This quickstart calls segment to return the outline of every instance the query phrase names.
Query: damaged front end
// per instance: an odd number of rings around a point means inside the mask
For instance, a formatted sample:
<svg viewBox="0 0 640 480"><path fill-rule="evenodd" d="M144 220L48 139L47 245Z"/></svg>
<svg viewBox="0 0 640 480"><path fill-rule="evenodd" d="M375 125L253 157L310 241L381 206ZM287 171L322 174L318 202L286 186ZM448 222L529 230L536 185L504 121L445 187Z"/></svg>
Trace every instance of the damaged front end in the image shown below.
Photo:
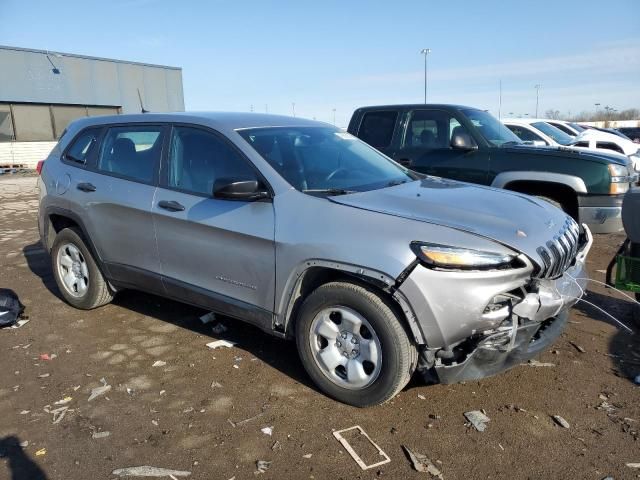
<svg viewBox="0 0 640 480"><path fill-rule="evenodd" d="M400 289L412 305L417 306L416 315L425 333L427 344L421 352L418 368L428 383L451 383L482 378L496 374L535 357L555 341L564 329L569 317L569 310L582 296L587 280L585 261L592 244L592 238L588 229L584 226L573 255L555 278L548 278L534 264L526 268L510 271L479 272L476 277L466 272L441 272L425 269L419 270L410 282L404 282ZM417 296L420 289L423 297Z"/></svg>

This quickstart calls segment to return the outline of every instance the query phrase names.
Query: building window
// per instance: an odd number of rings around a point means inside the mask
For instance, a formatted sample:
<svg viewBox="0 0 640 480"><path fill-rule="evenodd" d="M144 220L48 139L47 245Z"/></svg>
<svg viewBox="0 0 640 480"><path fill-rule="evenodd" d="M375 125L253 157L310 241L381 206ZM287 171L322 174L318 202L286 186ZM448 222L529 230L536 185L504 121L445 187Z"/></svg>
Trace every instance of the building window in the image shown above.
<svg viewBox="0 0 640 480"><path fill-rule="evenodd" d="M59 139L70 123L76 119L89 116L110 115L118 115L121 107L113 106L58 105L38 104L9 104L1 103L0 108L0 142L21 141L54 141Z"/></svg>
<svg viewBox="0 0 640 480"><path fill-rule="evenodd" d="M54 136L49 107L45 105L14 105L13 110L15 134L17 141L50 141L54 140Z"/></svg>
<svg viewBox="0 0 640 480"><path fill-rule="evenodd" d="M12 120L11 115L11 110L9 105L0 105L0 142L5 142L14 140L14 133Z"/></svg>
<svg viewBox="0 0 640 480"><path fill-rule="evenodd" d="M80 106L81 107L73 106L61 106L53 105L51 108L55 137L58 140L71 121L79 118L88 116L86 107Z"/></svg>

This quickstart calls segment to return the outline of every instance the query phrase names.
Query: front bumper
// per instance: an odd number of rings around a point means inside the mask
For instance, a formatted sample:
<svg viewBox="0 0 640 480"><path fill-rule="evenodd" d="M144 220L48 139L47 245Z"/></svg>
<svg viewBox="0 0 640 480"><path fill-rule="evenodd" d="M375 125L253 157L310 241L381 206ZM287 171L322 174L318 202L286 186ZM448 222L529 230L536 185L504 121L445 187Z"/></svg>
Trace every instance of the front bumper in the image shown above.
<svg viewBox="0 0 640 480"><path fill-rule="evenodd" d="M504 370L536 355L553 342L562 331L567 320L568 311L580 298L588 280L585 264L593 240L589 230L585 228L587 241L578 253L572 266L560 277L553 280L532 278L533 266L510 270L469 272L434 270L418 265L399 288L414 312L426 342L426 368L434 368L439 381L446 383L489 376Z"/></svg>
<svg viewBox="0 0 640 480"><path fill-rule="evenodd" d="M599 195L595 196L583 196L578 198L578 207L579 222L587 224L593 233L614 233L623 231L622 216L622 203L624 195Z"/></svg>

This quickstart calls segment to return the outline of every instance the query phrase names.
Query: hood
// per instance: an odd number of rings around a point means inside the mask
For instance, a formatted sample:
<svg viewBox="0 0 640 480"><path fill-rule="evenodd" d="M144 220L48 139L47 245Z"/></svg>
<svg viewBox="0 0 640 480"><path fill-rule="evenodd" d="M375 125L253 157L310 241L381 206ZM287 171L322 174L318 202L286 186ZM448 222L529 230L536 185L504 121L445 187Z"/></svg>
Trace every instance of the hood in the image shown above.
<svg viewBox="0 0 640 480"><path fill-rule="evenodd" d="M332 202L348 206L452 228L488 238L525 254L538 263L541 263L536 249L545 244L561 231L569 217L561 210L544 201L518 193L429 176L421 180L392 187L352 194L329 197ZM437 243L437 239L416 238L417 241L433 241Z"/></svg>
<svg viewBox="0 0 640 480"><path fill-rule="evenodd" d="M520 145L512 145L500 148L506 152L513 154L542 155L566 158L580 158L589 161L606 164L612 163L622 165L628 165L628 158L623 155L614 152L608 153L597 151L581 149L569 146L538 146Z"/></svg>

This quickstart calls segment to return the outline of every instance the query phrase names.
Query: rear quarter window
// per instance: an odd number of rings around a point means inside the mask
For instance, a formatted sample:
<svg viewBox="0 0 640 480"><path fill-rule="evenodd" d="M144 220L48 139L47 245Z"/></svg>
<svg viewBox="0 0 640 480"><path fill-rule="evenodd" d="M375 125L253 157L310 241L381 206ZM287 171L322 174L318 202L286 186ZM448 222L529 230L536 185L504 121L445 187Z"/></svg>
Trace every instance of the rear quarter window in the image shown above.
<svg viewBox="0 0 640 480"><path fill-rule="evenodd" d="M86 165L91 155L95 153L97 148L99 136L101 129L99 128L92 128L83 131L77 135L65 152L63 156L63 160L69 163L77 165Z"/></svg>

